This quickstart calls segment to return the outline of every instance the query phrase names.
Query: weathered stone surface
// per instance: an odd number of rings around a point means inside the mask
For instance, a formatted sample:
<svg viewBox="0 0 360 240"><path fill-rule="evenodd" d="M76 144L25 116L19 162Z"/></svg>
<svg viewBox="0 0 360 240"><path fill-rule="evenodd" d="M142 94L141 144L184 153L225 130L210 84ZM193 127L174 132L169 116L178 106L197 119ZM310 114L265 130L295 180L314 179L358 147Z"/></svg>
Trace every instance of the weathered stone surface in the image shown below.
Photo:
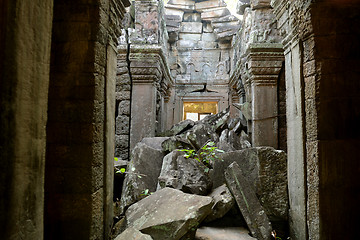
<svg viewBox="0 0 360 240"><path fill-rule="evenodd" d="M172 126L172 128L168 131L166 133L167 136L171 136L178 135L190 129L194 126L195 122L193 120L187 119L188 120L184 120Z"/></svg>
<svg viewBox="0 0 360 240"><path fill-rule="evenodd" d="M214 205L212 208L212 212L208 215L204 221L206 222L210 222L216 219L222 218L234 205L235 204L235 200L231 194L231 193L225 184L213 190L208 196L212 197L214 200Z"/></svg>
<svg viewBox="0 0 360 240"><path fill-rule="evenodd" d="M164 152L167 153L171 152L176 149L187 149L192 147L188 140L182 135L178 135L180 136L175 136L171 137L163 142L162 145L162 147Z"/></svg>
<svg viewBox="0 0 360 240"><path fill-rule="evenodd" d="M251 120L252 119L251 117L252 115L251 106L249 102L247 102L243 104L233 103L233 107L234 106L242 112L244 116L247 120Z"/></svg>
<svg viewBox="0 0 360 240"><path fill-rule="evenodd" d="M234 130L230 130L232 131L229 131L229 141L233 143L234 148L237 150L246 149L244 148L249 148L251 147L250 138L244 131L241 131L240 136L237 134L236 134Z"/></svg>
<svg viewBox="0 0 360 240"><path fill-rule="evenodd" d="M257 198L255 192L247 179L243 174L239 166L235 161L225 170L225 176L227 184L236 201L247 224L253 236L261 240L270 240L272 228L270 223L265 212Z"/></svg>
<svg viewBox="0 0 360 240"><path fill-rule="evenodd" d="M240 165L243 173L248 179L256 193L270 220L276 220L286 221L288 214L288 205L289 203L287 189L287 166L286 153L282 151L274 149L270 147L257 147L255 148L248 148L238 151L224 153L219 156L222 161L214 161L214 165L213 170L211 170L210 176L213 180L214 187L218 187L225 182L223 171L234 161Z"/></svg>
<svg viewBox="0 0 360 240"><path fill-rule="evenodd" d="M256 238L251 237L248 230L242 227L201 227L197 229L196 233L195 240L256 240Z"/></svg>
<svg viewBox="0 0 360 240"><path fill-rule="evenodd" d="M158 150L162 150L162 143L166 140L170 138L168 137L151 137L147 138L143 138L141 141L141 143L143 143L149 146L150 147L151 147Z"/></svg>
<svg viewBox="0 0 360 240"><path fill-rule="evenodd" d="M226 8L221 8L223 9L209 10L211 11L202 12L201 14L201 18L204 20L210 20L214 18L219 18L228 15L230 15L230 11Z"/></svg>
<svg viewBox="0 0 360 240"><path fill-rule="evenodd" d="M216 35L212 33L203 33L202 36L202 41L215 42L216 40Z"/></svg>
<svg viewBox="0 0 360 240"><path fill-rule="evenodd" d="M121 135L130 133L129 132L129 117L124 115L121 115L116 118L116 135Z"/></svg>
<svg viewBox="0 0 360 240"><path fill-rule="evenodd" d="M200 13L185 13L183 17L184 18L183 21L186 22L201 22L201 17Z"/></svg>
<svg viewBox="0 0 360 240"><path fill-rule="evenodd" d="M183 236L190 230L197 227L202 220L211 212L211 208L213 204L213 199L209 197L187 194L175 189L168 188L164 188L129 207L125 214L127 227L132 227L141 231L142 233L150 235L154 240L175 239L179 239Z"/></svg>
<svg viewBox="0 0 360 240"><path fill-rule="evenodd" d="M234 142L230 140L229 135L229 131L230 130L227 129L223 130L220 136L219 141L217 145L218 148L226 152L233 151L235 151L236 150L234 146Z"/></svg>
<svg viewBox="0 0 360 240"><path fill-rule="evenodd" d="M217 140L217 136L216 135L208 125L201 123L197 124L196 124L190 131L186 133L186 137L187 139L196 150L198 150L199 149L209 141L215 141Z"/></svg>
<svg viewBox="0 0 360 240"><path fill-rule="evenodd" d="M228 120L230 116L229 108L228 108L214 115L210 115L206 117L202 120L199 122L206 124L210 126L212 131L220 133L223 127L226 126Z"/></svg>
<svg viewBox="0 0 360 240"><path fill-rule="evenodd" d="M122 101L121 101L118 107L118 114L121 115L130 115L130 100L124 100Z"/></svg>
<svg viewBox="0 0 360 240"><path fill-rule="evenodd" d="M153 238L149 235L141 233L140 231L134 228L127 228L127 229L115 238L115 240L128 240L132 239L137 240L152 240Z"/></svg>
<svg viewBox="0 0 360 240"><path fill-rule="evenodd" d="M121 209L124 210L130 205L135 202L143 198L142 192L147 189L151 192L155 192L157 185L157 179L160 174L160 170L162 165L162 161L164 156L162 151L152 148L147 145L143 143L138 143L133 150L130 162L128 168L123 187L121 199Z"/></svg>
<svg viewBox="0 0 360 240"><path fill-rule="evenodd" d="M191 193L201 195L206 195L210 190L212 186L211 180L205 172L205 166L201 163L194 159L190 158L188 159L183 156L185 152L182 152L175 150L164 157L163 163L161 171L159 178L159 187L161 188L170 187L181 190L187 193Z"/></svg>
<svg viewBox="0 0 360 240"><path fill-rule="evenodd" d="M237 2L237 9L236 7L237 12L239 15L243 15L245 11L246 8L250 7L250 0L241 0Z"/></svg>
<svg viewBox="0 0 360 240"><path fill-rule="evenodd" d="M210 0L208 1L204 1L195 3L195 9L198 11L205 10L213 8L224 7L226 7L226 3L222 0Z"/></svg>
<svg viewBox="0 0 360 240"><path fill-rule="evenodd" d="M251 8L255 10L255 9L264 8L269 8L271 7L270 2L270 0L251 0Z"/></svg>
<svg viewBox="0 0 360 240"><path fill-rule="evenodd" d="M187 33L202 33L202 23L200 22L182 22L181 25L180 32Z"/></svg>
<svg viewBox="0 0 360 240"><path fill-rule="evenodd" d="M202 34L198 33L179 33L179 39L182 40L194 41L195 43L201 39L202 38Z"/></svg>
<svg viewBox="0 0 360 240"><path fill-rule="evenodd" d="M174 15L179 17L182 20L183 19L184 11L176 9L165 8L165 13L168 17L170 15L174 16Z"/></svg>
<svg viewBox="0 0 360 240"><path fill-rule="evenodd" d="M166 3L174 5L183 5L187 6L191 5L195 5L195 1L191 0L170 0Z"/></svg>

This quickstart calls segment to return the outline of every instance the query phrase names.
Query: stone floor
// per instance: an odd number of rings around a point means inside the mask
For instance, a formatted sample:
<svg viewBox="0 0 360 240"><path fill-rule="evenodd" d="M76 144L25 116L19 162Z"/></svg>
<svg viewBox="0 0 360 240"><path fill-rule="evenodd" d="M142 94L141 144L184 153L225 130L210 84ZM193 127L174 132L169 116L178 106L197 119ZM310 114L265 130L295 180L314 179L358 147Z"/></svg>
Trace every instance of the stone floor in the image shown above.
<svg viewBox="0 0 360 240"><path fill-rule="evenodd" d="M251 237L248 230L242 227L229 227L225 228L207 227L202 227L197 230L195 240L256 240L256 238Z"/></svg>

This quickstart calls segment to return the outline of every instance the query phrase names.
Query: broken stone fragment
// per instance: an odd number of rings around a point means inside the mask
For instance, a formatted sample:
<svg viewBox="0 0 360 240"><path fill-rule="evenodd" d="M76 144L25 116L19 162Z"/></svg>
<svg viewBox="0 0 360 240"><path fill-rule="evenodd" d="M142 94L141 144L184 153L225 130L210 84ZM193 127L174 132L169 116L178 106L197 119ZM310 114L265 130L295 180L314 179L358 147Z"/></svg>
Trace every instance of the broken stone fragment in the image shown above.
<svg viewBox="0 0 360 240"><path fill-rule="evenodd" d="M149 235L141 233L139 230L132 228L127 228L127 229L115 238L115 240L128 240L132 239L141 240L153 240L153 238Z"/></svg>
<svg viewBox="0 0 360 240"><path fill-rule="evenodd" d="M226 186L225 184L213 190L208 196L212 197L214 200L214 205L212 208L212 212L208 215L204 221L205 222L210 222L216 219L222 218L234 205L235 201L229 190Z"/></svg>
<svg viewBox="0 0 360 240"><path fill-rule="evenodd" d="M245 228L241 227L204 227L204 226L197 229L196 234L195 240L256 240L256 238L254 238L249 235L249 231Z"/></svg>
<svg viewBox="0 0 360 240"><path fill-rule="evenodd" d="M235 151L236 149L234 147L234 141L231 141L229 137L229 131L230 130L226 129L224 130L223 130L220 136L219 141L217 145L218 148L226 152Z"/></svg>
<svg viewBox="0 0 360 240"><path fill-rule="evenodd" d="M251 106L249 102L246 102L242 104L234 103L233 102L233 106L234 106L239 110L241 111L244 116L247 120L251 120L252 118Z"/></svg>
<svg viewBox="0 0 360 240"><path fill-rule="evenodd" d="M120 206L121 212L127 208L130 205L139 200L143 198L143 191L147 189L149 192L153 192L156 190L158 178L160 174L160 170L162 165L162 161L164 156L163 151L155 149L143 143L138 143L133 150L131 159L128 165L127 172L124 182L121 198Z"/></svg>
<svg viewBox="0 0 360 240"><path fill-rule="evenodd" d="M214 161L214 166L210 173L210 176L213 181L213 187L217 187L225 182L224 170L233 162L236 161L241 167L242 171L248 179L255 191L261 204L264 208L268 216L271 221L287 221L289 199L288 201L287 184L287 161L285 152L269 147L258 147L254 148L248 148L238 151L224 153L218 156L223 161Z"/></svg>
<svg viewBox="0 0 360 240"><path fill-rule="evenodd" d="M183 192L195 194L200 195L206 195L211 190L212 186L212 182L205 170L206 168L203 164L196 160L191 158L185 158L183 152L175 150L164 157L163 163L161 171L159 178L159 188L171 187L177 189L182 190Z"/></svg>
<svg viewBox="0 0 360 240"><path fill-rule="evenodd" d="M213 200L211 197L187 194L175 189L169 188L164 188L145 198L129 207L125 214L126 224L127 228L131 227L151 236L155 240L163 240L165 239L178 240L188 233L190 231L194 231L202 221L211 211Z"/></svg>
<svg viewBox="0 0 360 240"><path fill-rule="evenodd" d="M233 162L225 171L225 176L226 182L238 205L244 218L251 233L254 237L260 240L270 240L271 236L272 227L267 216L256 195L254 190L237 163Z"/></svg>
<svg viewBox="0 0 360 240"><path fill-rule="evenodd" d="M236 10L239 15L243 15L244 13L246 8L250 7L250 0L242 0L238 1L237 5Z"/></svg>
<svg viewBox="0 0 360 240"><path fill-rule="evenodd" d="M209 141L214 141L214 143L217 139L215 132L213 132L210 126L205 124L199 123L198 122L191 130L186 133L186 137L193 147L196 150L200 149L203 146Z"/></svg>
<svg viewBox="0 0 360 240"><path fill-rule="evenodd" d="M214 115L209 115L200 121L198 121L198 123L202 123L207 125L210 126L211 130L212 131L220 134L221 132L227 124L227 122L230 116L229 108L227 108L222 111Z"/></svg>
<svg viewBox="0 0 360 240"><path fill-rule="evenodd" d="M192 147L188 140L183 135L179 135L177 136L173 136L166 140L162 143L162 148L165 153L168 153L173 151L177 149L187 149L192 148Z"/></svg>
<svg viewBox="0 0 360 240"><path fill-rule="evenodd" d="M149 146L150 147L151 147L158 150L162 150L162 143L166 140L170 138L168 137L150 137L146 138L143 138L141 141L141 143L143 143Z"/></svg>

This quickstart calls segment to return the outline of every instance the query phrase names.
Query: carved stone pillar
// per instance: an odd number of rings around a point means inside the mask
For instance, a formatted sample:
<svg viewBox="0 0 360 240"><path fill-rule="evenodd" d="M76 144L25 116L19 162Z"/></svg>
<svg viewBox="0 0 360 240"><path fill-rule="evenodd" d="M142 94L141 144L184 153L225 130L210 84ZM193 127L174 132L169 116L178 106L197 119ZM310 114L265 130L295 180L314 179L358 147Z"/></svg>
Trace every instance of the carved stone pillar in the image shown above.
<svg viewBox="0 0 360 240"><path fill-rule="evenodd" d="M251 121L252 142L253 146L271 146L278 149L278 118L277 83L278 75L281 69L283 58L283 50L281 44L268 44L258 43L256 44L251 44L249 50L249 54L247 57L247 65L249 76L246 84L250 99L247 100L251 103L252 112Z"/></svg>
<svg viewBox="0 0 360 240"><path fill-rule="evenodd" d="M164 54L160 46L156 45L131 45L130 52L130 62L132 81L131 121L130 138L130 149L132 150L139 141L145 137L154 137L156 132L157 106L157 96L160 92L169 93L168 88L170 88L173 83L171 78L164 58ZM164 109L164 106L160 106L160 109ZM161 100L163 96L159 96ZM160 101L162 104L164 101Z"/></svg>
<svg viewBox="0 0 360 240"><path fill-rule="evenodd" d="M290 225L290 233L292 239L307 239L306 212L306 173L305 152L304 125L305 119L303 105L304 87L302 68L303 70L302 55L302 46L299 40L298 21L297 17L299 14L297 7L300 2L292 2L281 0L273 0L272 5L274 9L274 14L276 15L278 28L283 39L283 43L285 52L285 70L286 92L286 108L287 130L288 177L289 199L290 207L289 211Z"/></svg>

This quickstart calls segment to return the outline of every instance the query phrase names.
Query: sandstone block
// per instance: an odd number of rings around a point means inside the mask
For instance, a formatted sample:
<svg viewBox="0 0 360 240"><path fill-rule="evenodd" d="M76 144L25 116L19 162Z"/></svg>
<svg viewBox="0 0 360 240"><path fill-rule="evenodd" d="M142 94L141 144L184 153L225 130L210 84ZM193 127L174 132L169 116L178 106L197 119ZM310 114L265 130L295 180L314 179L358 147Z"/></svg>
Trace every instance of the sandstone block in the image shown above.
<svg viewBox="0 0 360 240"><path fill-rule="evenodd" d="M211 189L212 183L209 177L205 171L205 166L201 163L194 159L184 157L184 152L179 151L175 150L164 157L163 163L161 171L159 178L159 188L171 187L177 189L182 190L183 192L195 194L200 195L206 195Z"/></svg>
<svg viewBox="0 0 360 240"><path fill-rule="evenodd" d="M130 115L130 100L124 100L120 102L118 108L118 114L121 115Z"/></svg>
<svg viewBox="0 0 360 240"><path fill-rule="evenodd" d="M200 22L183 22L181 23L180 32L185 33L202 33L202 23Z"/></svg>
<svg viewBox="0 0 360 240"><path fill-rule="evenodd" d="M128 240L132 239L141 240L152 240L153 238L149 235L141 233L139 230L133 228L129 228L127 229L115 238L115 240Z"/></svg>
<svg viewBox="0 0 360 240"><path fill-rule="evenodd" d="M277 220L286 221L288 214L288 205L289 203L287 189L287 162L286 153L282 151L273 149L272 147L257 147L255 148L248 148L237 151L224 153L218 156L223 160L221 161L215 161L213 169L210 175L213 180L214 187L218 187L225 182L223 171L228 166L235 161L240 165L243 173L248 179L256 193L270 220Z"/></svg>
<svg viewBox="0 0 360 240"><path fill-rule="evenodd" d="M242 0L238 1L237 5L236 10L239 15L243 15L244 13L246 8L250 7L250 0Z"/></svg>
<svg viewBox="0 0 360 240"><path fill-rule="evenodd" d="M170 139L167 137L150 137L146 138L143 138L141 141L141 143L143 143L149 146L150 147L151 147L158 150L162 150L162 144L165 140Z"/></svg>
<svg viewBox="0 0 360 240"><path fill-rule="evenodd" d="M180 48L194 48L198 46L197 43L197 42L189 40L178 40L176 44L177 47Z"/></svg>
<svg viewBox="0 0 360 240"><path fill-rule="evenodd" d="M183 21L186 22L201 22L201 17L200 13L186 13L185 12Z"/></svg>
<svg viewBox="0 0 360 240"><path fill-rule="evenodd" d="M265 212L257 198L255 192L247 179L247 177L243 175L242 171L237 163L233 162L225 171L225 177L227 184L237 203L246 222L249 229L254 237L261 240L270 240L272 228L270 223Z"/></svg>
<svg viewBox="0 0 360 240"><path fill-rule="evenodd" d="M179 33L179 39L181 40L185 40L192 41L196 42L200 40L202 36L202 34L198 33Z"/></svg>
<svg viewBox="0 0 360 240"><path fill-rule="evenodd" d="M221 8L223 9L219 9L203 12L201 14L201 18L204 20L210 20L214 18L219 18L228 15L230 15L230 11L226 8Z"/></svg>
<svg viewBox="0 0 360 240"><path fill-rule="evenodd" d="M129 207L125 214L126 218L126 226L140 230L142 233L150 235L154 240L175 239L180 239L192 229L196 229L200 222L211 212L211 208L213 204L213 199L209 197L187 194L175 189L168 188L164 188L145 198Z"/></svg>
<svg viewBox="0 0 360 240"><path fill-rule="evenodd" d="M202 36L202 41L213 42L217 41L216 40L216 35L213 33L203 33Z"/></svg>
<svg viewBox="0 0 360 240"><path fill-rule="evenodd" d="M195 122L189 119L185 120L184 120L172 126L172 128L168 131L166 132L167 136L171 136L178 135L186 131L187 130L191 129L195 124Z"/></svg>
<svg viewBox="0 0 360 240"><path fill-rule="evenodd" d="M128 134L129 132L129 117L124 115L121 115L117 117L116 118L115 133L118 135Z"/></svg>
<svg viewBox="0 0 360 240"><path fill-rule="evenodd" d="M226 7L226 3L222 0L211 0L207 1L197 2L195 5L195 9L198 11L206 10L211 8Z"/></svg>
<svg viewBox="0 0 360 240"><path fill-rule="evenodd" d="M157 180L160 174L162 162L164 156L161 150L154 149L143 143L138 143L135 147L132 152L131 159L129 163L127 173L125 177L121 198L121 209L125 210L124 209L135 202L138 201L144 197L142 194L144 190L148 189L151 192L155 192L157 185Z"/></svg>
<svg viewBox="0 0 360 240"><path fill-rule="evenodd" d="M235 204L235 200L230 191L226 186L225 184L213 190L208 196L212 197L214 201L214 204L212 208L212 212L208 215L204 221L206 222L210 222L216 219L222 218Z"/></svg>
<svg viewBox="0 0 360 240"><path fill-rule="evenodd" d="M176 9L165 8L165 15L178 16L178 19L179 17L181 21L182 21L184 13L184 11Z"/></svg>

